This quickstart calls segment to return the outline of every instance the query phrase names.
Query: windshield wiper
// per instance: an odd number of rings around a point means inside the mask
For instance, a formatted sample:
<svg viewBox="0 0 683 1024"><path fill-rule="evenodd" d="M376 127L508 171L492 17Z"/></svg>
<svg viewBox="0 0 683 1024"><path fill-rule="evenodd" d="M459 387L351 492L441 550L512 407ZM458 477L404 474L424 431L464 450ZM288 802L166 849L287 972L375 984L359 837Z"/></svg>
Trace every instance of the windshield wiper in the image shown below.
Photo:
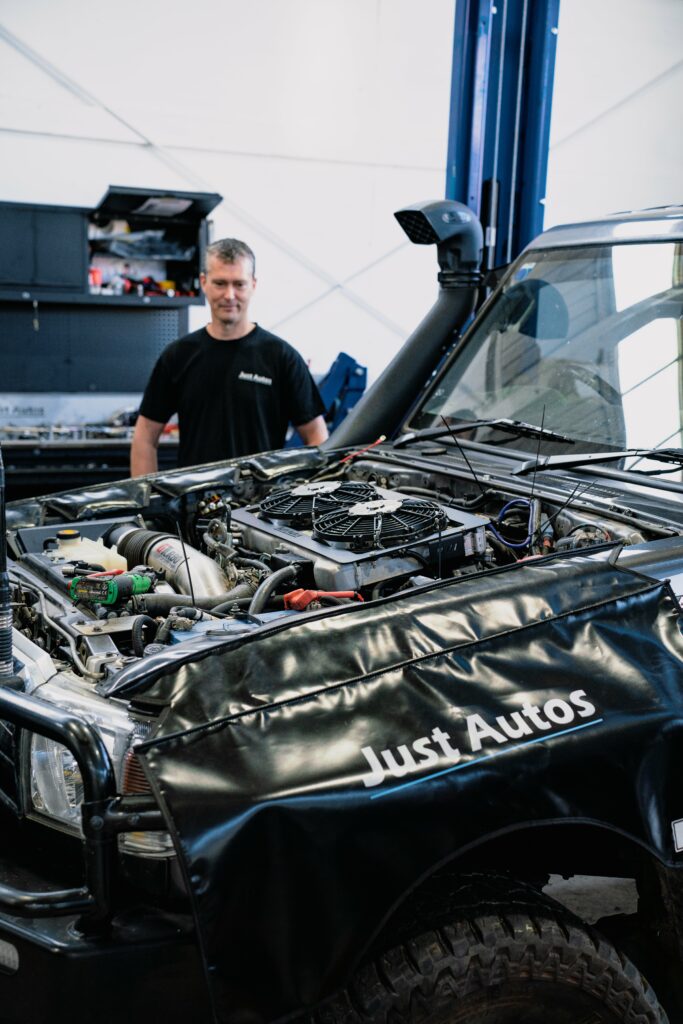
<svg viewBox="0 0 683 1024"><path fill-rule="evenodd" d="M435 439L445 437L451 434L458 434L482 427L492 427L519 437L527 437L567 444L572 444L576 442L571 438L533 424L506 418L480 419L447 426L443 425L414 431L403 435L393 442L393 448L403 447L416 441Z"/></svg>
<svg viewBox="0 0 683 1024"><path fill-rule="evenodd" d="M659 449L629 449L620 451L596 452L585 454L543 456L528 461L511 471L516 475L523 475L539 471L545 471L555 469L567 469L619 460L629 457L646 458L683 466L683 448L661 448ZM641 472L636 469L632 472Z"/></svg>

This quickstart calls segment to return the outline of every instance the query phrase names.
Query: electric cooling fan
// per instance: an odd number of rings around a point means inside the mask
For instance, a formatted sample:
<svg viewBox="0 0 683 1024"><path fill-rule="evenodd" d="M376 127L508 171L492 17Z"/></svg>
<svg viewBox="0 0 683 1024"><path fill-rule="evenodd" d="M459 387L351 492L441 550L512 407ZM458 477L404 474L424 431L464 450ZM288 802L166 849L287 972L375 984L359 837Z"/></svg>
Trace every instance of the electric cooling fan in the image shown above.
<svg viewBox="0 0 683 1024"><path fill-rule="evenodd" d="M371 501L379 496L372 485L358 482L326 481L320 482L303 484L291 489L278 490L261 501L259 507L261 517L274 522L279 522L300 528L311 527L314 517L360 502Z"/></svg>
<svg viewBox="0 0 683 1024"><path fill-rule="evenodd" d="M429 501L409 498L402 499L380 498L375 500L364 500L348 507L327 512L321 516L315 516L313 537L329 543L358 550L399 546L436 532L448 525L447 517L439 506Z"/></svg>

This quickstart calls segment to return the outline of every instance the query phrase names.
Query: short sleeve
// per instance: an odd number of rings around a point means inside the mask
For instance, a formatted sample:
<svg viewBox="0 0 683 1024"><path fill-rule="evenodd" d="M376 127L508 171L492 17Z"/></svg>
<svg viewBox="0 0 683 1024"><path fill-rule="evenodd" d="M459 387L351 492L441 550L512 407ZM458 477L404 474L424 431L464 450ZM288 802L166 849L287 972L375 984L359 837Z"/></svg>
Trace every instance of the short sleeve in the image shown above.
<svg viewBox="0 0 683 1024"><path fill-rule="evenodd" d="M177 388L168 365L168 351L161 353L154 367L143 396L140 407L140 414L151 420L165 424L177 410L178 401Z"/></svg>
<svg viewBox="0 0 683 1024"><path fill-rule="evenodd" d="M285 376L287 383L286 399L285 403L289 420L295 427L304 424L325 413L325 408L316 384L306 364L300 354L288 344L285 351L286 371Z"/></svg>

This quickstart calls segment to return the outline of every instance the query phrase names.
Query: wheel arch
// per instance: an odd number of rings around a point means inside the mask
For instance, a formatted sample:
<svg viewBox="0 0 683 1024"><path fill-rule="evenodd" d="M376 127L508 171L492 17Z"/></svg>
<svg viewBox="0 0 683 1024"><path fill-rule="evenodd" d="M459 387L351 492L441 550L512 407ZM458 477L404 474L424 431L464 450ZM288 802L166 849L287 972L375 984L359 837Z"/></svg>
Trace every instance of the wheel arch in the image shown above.
<svg viewBox="0 0 683 1024"><path fill-rule="evenodd" d="M602 822L589 821L563 820L532 822L486 835L435 863L409 886L387 911L375 929L358 944L360 952L356 965L390 945L392 935L414 933L436 923L434 911L438 907L437 919L455 908L448 903L456 880L471 875L509 876L511 886L518 882L540 887L550 874L608 876L635 879L640 887L665 871L676 870L667 867L655 851L633 836ZM678 873L683 884L683 872Z"/></svg>

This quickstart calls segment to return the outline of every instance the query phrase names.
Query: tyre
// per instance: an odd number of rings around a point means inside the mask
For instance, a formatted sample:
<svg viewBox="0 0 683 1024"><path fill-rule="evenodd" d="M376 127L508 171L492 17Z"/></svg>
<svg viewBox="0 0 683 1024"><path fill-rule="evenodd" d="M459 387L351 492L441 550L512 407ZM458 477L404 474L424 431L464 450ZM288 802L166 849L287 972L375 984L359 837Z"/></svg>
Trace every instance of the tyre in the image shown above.
<svg viewBox="0 0 683 1024"><path fill-rule="evenodd" d="M517 904L510 909L486 907L482 912L470 911L452 922L403 942L360 969L347 990L319 1009L315 1017L317 1024L506 1024L667 1024L667 1017L655 995L636 967L602 936L559 907L544 905L524 908Z"/></svg>

